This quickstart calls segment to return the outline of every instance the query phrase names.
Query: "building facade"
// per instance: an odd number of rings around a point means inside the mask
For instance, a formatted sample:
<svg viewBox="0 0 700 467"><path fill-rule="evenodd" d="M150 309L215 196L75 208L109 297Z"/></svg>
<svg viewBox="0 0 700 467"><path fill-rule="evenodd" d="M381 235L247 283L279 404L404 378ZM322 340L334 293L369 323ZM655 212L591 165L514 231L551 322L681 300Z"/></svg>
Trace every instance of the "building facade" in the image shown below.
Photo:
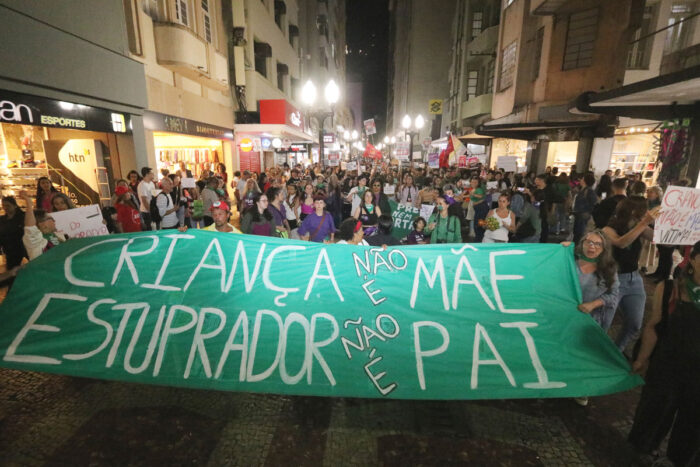
<svg viewBox="0 0 700 467"><path fill-rule="evenodd" d="M418 136L418 142L428 136L437 139L444 134L443 112L432 114L429 105L431 100L444 102L449 96L450 91L448 79L452 55L450 34L446 33L451 26L456 7L457 0L439 0L428 2L413 0L389 0L390 28L389 33L390 41L388 75L387 112L387 134L403 136L401 121L404 115L416 116L421 114L426 120L426 124Z"/></svg>
<svg viewBox="0 0 700 467"><path fill-rule="evenodd" d="M114 180L132 169L148 162L144 133L143 116L147 101L143 64L131 58L125 31L128 20L121 2L98 0L89 3L69 0L64 2L41 1L29 2L2 0L0 4L0 61L3 65L0 69L0 182L3 196L17 196L20 190L27 190L34 195L38 177L46 176L77 205L87 205L109 200L114 186Z"/></svg>

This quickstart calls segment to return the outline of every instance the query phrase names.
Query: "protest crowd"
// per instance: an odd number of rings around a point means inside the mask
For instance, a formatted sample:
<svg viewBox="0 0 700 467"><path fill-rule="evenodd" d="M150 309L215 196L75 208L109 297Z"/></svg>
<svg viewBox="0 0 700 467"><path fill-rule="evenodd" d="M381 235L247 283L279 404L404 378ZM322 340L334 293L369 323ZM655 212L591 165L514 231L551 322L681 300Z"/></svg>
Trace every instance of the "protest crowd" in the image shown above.
<svg viewBox="0 0 700 467"><path fill-rule="evenodd" d="M588 314L607 332L616 316L620 326L613 341L628 358L634 371L646 374L646 381L629 440L640 452L653 453L671 431L667 456L676 465L688 465L700 459L700 244L689 247L652 244L653 228L664 191L658 186L646 187L638 173L630 177L609 171L596 180L592 172L579 173L574 165L569 174L548 168L545 173L508 173L479 166L404 169L376 165L368 171L343 171L339 167L295 166L272 167L262 173L235 172L230 179L222 163L215 172L205 170L194 186L182 187L182 178L192 179L183 163L182 171L164 174L159 182L151 168L128 172L128 179L117 180L110 205L102 208L104 223L111 234L164 229L194 229L304 240L314 242L390 247L394 246L451 243L522 243L573 242L582 295L579 311ZM51 213L74 208L69 198L55 189L48 178L39 178L35 200L22 193L26 205L36 208L22 211L13 197L4 197L0 228L7 269L4 279L14 275L24 259L32 260L68 239L57 230ZM413 213L405 234L396 235L398 221L391 216L399 209ZM658 284L652 297L646 297L643 274ZM645 316L646 300L652 300L651 315ZM586 406L586 397L575 401Z"/></svg>

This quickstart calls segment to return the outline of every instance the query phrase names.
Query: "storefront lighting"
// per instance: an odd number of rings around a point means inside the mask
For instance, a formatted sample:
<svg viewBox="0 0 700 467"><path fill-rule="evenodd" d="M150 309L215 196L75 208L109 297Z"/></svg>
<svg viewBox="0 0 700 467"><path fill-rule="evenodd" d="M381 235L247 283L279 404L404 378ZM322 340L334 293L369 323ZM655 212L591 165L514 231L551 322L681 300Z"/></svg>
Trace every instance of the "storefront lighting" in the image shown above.
<svg viewBox="0 0 700 467"><path fill-rule="evenodd" d="M282 140L279 138L273 138L272 141L272 145L275 149L279 149L282 145Z"/></svg>
<svg viewBox="0 0 700 467"><path fill-rule="evenodd" d="M351 136L353 140L356 140L359 136L358 132L357 130L353 130Z"/></svg>
<svg viewBox="0 0 700 467"><path fill-rule="evenodd" d="M241 151L246 152L250 152L253 148L253 143L251 139L249 138L243 138L239 143Z"/></svg>
<svg viewBox="0 0 700 467"><path fill-rule="evenodd" d="M62 109L67 110L73 110L75 106L75 104L63 101L59 101L59 105Z"/></svg>

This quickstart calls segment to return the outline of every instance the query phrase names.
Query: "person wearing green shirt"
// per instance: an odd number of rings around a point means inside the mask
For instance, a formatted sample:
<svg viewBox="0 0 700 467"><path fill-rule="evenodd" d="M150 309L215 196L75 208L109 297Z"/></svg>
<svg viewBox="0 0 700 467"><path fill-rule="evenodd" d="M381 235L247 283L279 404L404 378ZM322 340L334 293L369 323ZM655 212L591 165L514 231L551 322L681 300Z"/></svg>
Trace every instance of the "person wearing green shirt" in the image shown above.
<svg viewBox="0 0 700 467"><path fill-rule="evenodd" d="M426 234L431 234L430 244L445 243L461 243L461 226L460 221L457 217L448 215L448 205L444 195L439 195L436 199L436 203L437 211L431 215L425 230Z"/></svg>
<svg viewBox="0 0 700 467"><path fill-rule="evenodd" d="M489 203L487 201L486 192L482 183L481 179L476 177L471 179L470 183L472 189L470 195L471 202L474 210L474 216L473 220L474 224L475 240L478 243L482 241L485 231L479 224L479 221L485 219L489 211Z"/></svg>

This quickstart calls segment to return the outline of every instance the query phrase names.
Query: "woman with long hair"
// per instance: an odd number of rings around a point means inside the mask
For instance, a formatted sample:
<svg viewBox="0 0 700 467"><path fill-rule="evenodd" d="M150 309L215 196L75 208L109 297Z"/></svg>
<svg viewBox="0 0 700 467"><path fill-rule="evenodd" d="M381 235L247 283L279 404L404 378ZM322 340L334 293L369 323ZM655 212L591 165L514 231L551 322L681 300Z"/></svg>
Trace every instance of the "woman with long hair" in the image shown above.
<svg viewBox="0 0 700 467"><path fill-rule="evenodd" d="M279 237L275 224L273 216L268 209L269 204L267 196L261 193L257 193L254 197L252 206L246 210L241 221L241 231L246 234L275 237Z"/></svg>
<svg viewBox="0 0 700 467"><path fill-rule="evenodd" d="M261 193L261 191L255 180L252 177L248 179L247 178L241 198L242 212L254 206L254 200L257 195Z"/></svg>
<svg viewBox="0 0 700 467"><path fill-rule="evenodd" d="M335 174L331 174L328 180L326 202L327 210L334 218L335 225L340 225L342 218L343 201L338 178Z"/></svg>
<svg viewBox="0 0 700 467"><path fill-rule="evenodd" d="M299 224L299 213L300 198L297 193L297 189L296 185L292 184L287 184L287 195L284 204L286 212L286 217L289 224L291 231L297 228Z"/></svg>
<svg viewBox="0 0 700 467"><path fill-rule="evenodd" d="M447 202L444 195L438 195L436 198L436 211L430 217L427 225L425 229L426 233L431 235L430 240L430 244L451 243L461 243L461 226L460 221L457 217L449 215Z"/></svg>
<svg viewBox="0 0 700 467"><path fill-rule="evenodd" d="M11 196L4 196L2 199L2 206L4 213L0 218L0 246L6 258L6 269L10 270L22 263L23 258L28 258L22 239L24 231L25 212L18 206L15 198ZM33 209L29 205L27 209Z"/></svg>
<svg viewBox="0 0 700 467"><path fill-rule="evenodd" d="M612 179L608 174L603 174L598 182L595 192L599 199L606 199L612 195Z"/></svg>
<svg viewBox="0 0 700 467"><path fill-rule="evenodd" d="M649 226L654 220L658 214L657 210L647 211L646 199L638 197L631 197L623 200L617 205L615 214L603 231L607 236L614 247L613 255L618 265L618 275L620 283L618 300L615 308L619 308L622 313L623 321L623 327L616 339L616 344L622 352L630 341L636 338L641 328L646 298L646 294L642 278L638 270L638 265L642 247L641 238L653 239L653 231Z"/></svg>
<svg viewBox="0 0 700 467"><path fill-rule="evenodd" d="M685 270L675 279L659 283L655 291L651 315L644 329L638 354L632 366L635 372L641 372L648 366L645 385L635 414L634 423L629 436L630 443L642 453L649 454L658 449L666 434L671 430L666 456L675 466L699 465L700 459L700 369L700 241L692 247Z"/></svg>
<svg viewBox="0 0 700 467"><path fill-rule="evenodd" d="M132 191L136 197L137 202L138 200L138 185L142 179L139 173L135 170L132 170L127 173L128 186ZM137 207L138 210L138 204Z"/></svg>
<svg viewBox="0 0 700 467"><path fill-rule="evenodd" d="M116 186L115 191L116 199L114 203L114 207L116 210L117 218L116 225L118 231L123 233L132 232L140 232L142 229L139 211L133 201L132 194L128 186L122 185Z"/></svg>
<svg viewBox="0 0 700 467"><path fill-rule="evenodd" d="M36 197L36 209L42 209L47 212L52 212L53 208L51 202L54 194L59 192L53 185L49 178L42 176L37 180Z"/></svg>
<svg viewBox="0 0 700 467"><path fill-rule="evenodd" d="M489 211L487 217L492 217L496 219L499 225L497 229L493 230L486 230L483 239L483 243L507 243L509 240L509 233L515 233L516 227L516 221L514 212L509 209L510 199L507 193L501 193L498 199L498 207Z"/></svg>
<svg viewBox="0 0 700 467"><path fill-rule="evenodd" d="M593 230L584 235L580 242L576 245L575 254L578 276L582 292L582 302L577 308L582 312L588 314L606 331L610 328L615 311L619 289L619 282L617 274L617 264L612 255L612 247L606 235L600 230Z"/></svg>
<svg viewBox="0 0 700 467"><path fill-rule="evenodd" d="M353 214L354 218L362 222L364 233L367 236L374 234L376 231L378 218L381 214L380 208L374 204L374 196L370 190L365 190L363 197L362 202L358 207Z"/></svg>
<svg viewBox="0 0 700 467"><path fill-rule="evenodd" d="M62 193L58 192L53 195L51 200L52 212L57 212L75 208L75 206L68 196Z"/></svg>
<svg viewBox="0 0 700 467"><path fill-rule="evenodd" d="M314 212L314 188L311 181L308 181L303 184L303 188L300 197L300 215L299 219L301 222L310 214Z"/></svg>

